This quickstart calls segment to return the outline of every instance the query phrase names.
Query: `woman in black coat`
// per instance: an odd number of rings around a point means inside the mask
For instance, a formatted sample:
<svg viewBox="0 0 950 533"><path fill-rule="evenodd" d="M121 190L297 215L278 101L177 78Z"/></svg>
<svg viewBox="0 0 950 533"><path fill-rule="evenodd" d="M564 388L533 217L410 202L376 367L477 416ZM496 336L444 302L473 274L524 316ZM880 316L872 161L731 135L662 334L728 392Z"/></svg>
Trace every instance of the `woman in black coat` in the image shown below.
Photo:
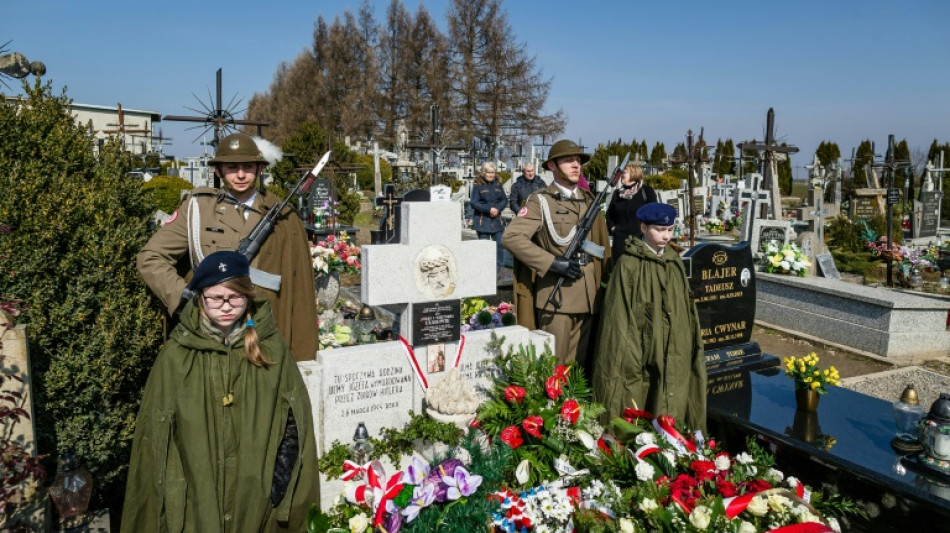
<svg viewBox="0 0 950 533"><path fill-rule="evenodd" d="M502 185L497 177L495 164L487 162L482 165L480 179L476 180L472 190L470 204L473 211L472 227L476 232L479 239L496 241L496 276L503 265L502 249L500 243L505 227L501 214L508 204L508 199Z"/></svg>
<svg viewBox="0 0 950 533"><path fill-rule="evenodd" d="M643 169L637 162L631 162L626 165L620 185L614 192L606 213L607 226L612 238L612 256L615 262L621 257L625 249L625 242L628 236L640 236L640 222L636 214L638 209L644 205L659 201L655 190L643 182Z"/></svg>

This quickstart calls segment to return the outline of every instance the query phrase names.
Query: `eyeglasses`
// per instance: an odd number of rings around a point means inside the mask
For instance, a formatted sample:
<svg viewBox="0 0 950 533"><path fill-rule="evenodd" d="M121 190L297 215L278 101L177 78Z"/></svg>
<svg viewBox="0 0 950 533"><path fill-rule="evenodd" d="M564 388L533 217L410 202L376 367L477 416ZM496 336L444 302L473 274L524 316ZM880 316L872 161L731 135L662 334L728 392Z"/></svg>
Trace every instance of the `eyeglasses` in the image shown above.
<svg viewBox="0 0 950 533"><path fill-rule="evenodd" d="M232 307L239 307L245 304L247 300L247 296L242 294L235 294L226 298L219 296L203 296L206 306L211 309L220 309L226 302Z"/></svg>

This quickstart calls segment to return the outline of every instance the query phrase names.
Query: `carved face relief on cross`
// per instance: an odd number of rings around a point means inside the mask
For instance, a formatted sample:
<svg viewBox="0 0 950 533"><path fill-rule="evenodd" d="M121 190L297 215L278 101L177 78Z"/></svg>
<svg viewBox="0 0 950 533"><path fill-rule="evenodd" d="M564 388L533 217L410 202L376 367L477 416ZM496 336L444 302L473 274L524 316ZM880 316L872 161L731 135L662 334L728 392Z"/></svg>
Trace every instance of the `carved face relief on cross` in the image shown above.
<svg viewBox="0 0 950 533"><path fill-rule="evenodd" d="M457 266L453 255L447 247L439 245L431 245L422 249L418 254L415 261L416 269L416 284L419 291L428 298L435 299L445 298L454 292L457 276Z"/></svg>

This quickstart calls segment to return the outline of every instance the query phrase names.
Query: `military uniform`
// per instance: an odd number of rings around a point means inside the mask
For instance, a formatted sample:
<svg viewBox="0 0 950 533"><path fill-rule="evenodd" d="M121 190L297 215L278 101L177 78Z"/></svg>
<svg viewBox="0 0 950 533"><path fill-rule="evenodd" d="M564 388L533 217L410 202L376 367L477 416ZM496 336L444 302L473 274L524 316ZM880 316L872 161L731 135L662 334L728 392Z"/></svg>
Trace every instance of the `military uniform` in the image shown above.
<svg viewBox="0 0 950 533"><path fill-rule="evenodd" d="M566 278L561 288L561 306L558 310L551 305L545 305L559 277L549 271L555 257L564 255L568 245L563 242L593 203L594 196L591 192L576 187L575 194L581 195L579 199L567 199L558 185L553 184L530 195L525 204L509 224L502 238L502 245L512 253L515 259L515 286L514 303L519 324L531 329L541 329L554 335L556 339L555 351L560 361L566 363L573 361L584 362L590 338L594 314L598 313L601 305L601 281L605 279L610 253L610 249L606 226L603 217L597 217L587 240L604 247L604 258L583 255L581 270L584 276L575 280ZM548 209L542 215L544 203Z"/></svg>
<svg viewBox="0 0 950 533"><path fill-rule="evenodd" d="M258 193L249 208L239 204L222 190L198 187L186 196L171 219L154 234L137 256L137 267L149 288L161 299L170 314L174 313L181 303L181 296L194 265L198 265L204 257L221 250L236 250L242 238L248 235L265 213L280 201L265 193ZM306 233L301 221L291 209L286 208L278 218L273 231L251 263L252 267L280 277L279 291L258 287L258 294L271 302L278 328L298 361L314 359L318 346L317 316L312 262ZM247 218L241 213L246 210Z"/></svg>

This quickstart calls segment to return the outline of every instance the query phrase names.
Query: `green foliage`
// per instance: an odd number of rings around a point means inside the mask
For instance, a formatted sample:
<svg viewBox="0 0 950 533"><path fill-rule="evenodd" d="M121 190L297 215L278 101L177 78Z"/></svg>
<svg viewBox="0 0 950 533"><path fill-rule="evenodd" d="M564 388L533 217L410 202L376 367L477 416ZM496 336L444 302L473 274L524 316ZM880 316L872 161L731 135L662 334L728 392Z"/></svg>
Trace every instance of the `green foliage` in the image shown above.
<svg viewBox="0 0 950 533"><path fill-rule="evenodd" d="M840 149L836 143L829 141L822 141L819 145L816 151L816 155L818 156L819 163L823 166L827 166L837 162L841 155Z"/></svg>
<svg viewBox="0 0 950 533"><path fill-rule="evenodd" d="M655 168L662 168L666 164L667 156L664 143L657 142L651 151L649 160L651 165Z"/></svg>
<svg viewBox="0 0 950 533"><path fill-rule="evenodd" d="M596 180L604 180L613 169L608 167L608 158L611 156L618 156L618 165L629 152L630 160L633 161L636 155L640 150L640 144L635 140L630 143L625 143L619 139L616 141L598 145L591 157L590 161L584 166L584 174L592 183Z"/></svg>
<svg viewBox="0 0 950 533"><path fill-rule="evenodd" d="M778 161L776 165L778 174L778 178L780 189L784 195L789 195L792 191L792 170L790 158L785 158L784 160ZM782 146L787 146L787 143L782 143Z"/></svg>
<svg viewBox="0 0 950 533"><path fill-rule="evenodd" d="M180 201L182 191L192 189L193 185L188 181L178 177L164 175L153 178L148 182L143 184L142 189L148 193L156 207L167 213L171 213L175 211Z"/></svg>
<svg viewBox="0 0 950 533"><path fill-rule="evenodd" d="M867 251L867 241L864 234L862 225L853 223L849 218L843 215L840 215L832 220L825 231L825 241L828 246L846 252L858 252Z"/></svg>
<svg viewBox="0 0 950 533"><path fill-rule="evenodd" d="M846 272L866 276L870 274L876 269L880 262L874 258L872 254L868 252L853 252L831 247L831 251L837 268L840 272Z"/></svg>
<svg viewBox="0 0 950 533"><path fill-rule="evenodd" d="M356 171L358 188L360 190L375 190L375 175L373 155L357 155L356 160L360 168ZM381 157L379 161L380 165L381 183L387 183L392 181L392 167L386 159Z"/></svg>
<svg viewBox="0 0 950 533"><path fill-rule="evenodd" d="M72 448L96 478L98 496L113 509L121 509L129 452L141 390L159 346L161 325L159 307L146 305L151 296L135 269L135 256L148 238L148 223L154 207L142 190L141 181L124 178L128 164L116 144L106 145L97 160L92 153L93 140L84 129L75 125L66 95L53 96L50 84L25 85L25 101L0 104L0 203L0 220L14 229L0 241L0 256L7 258L6 271L16 273L0 277L0 293L18 295L29 309L21 315L27 324L34 375L34 400L38 406L36 422L40 451L49 454Z"/></svg>
<svg viewBox="0 0 950 533"><path fill-rule="evenodd" d="M387 456L394 464L398 464L402 455L409 455L413 449L413 441L419 439L431 443L442 443L454 446L461 442L463 431L453 424L445 423L434 420L425 415L410 412L410 421L404 429L384 428L380 431L382 438L375 438L371 437L369 442L373 446L373 450L368 459L377 459ZM338 477L343 474L342 466L344 461L351 458L348 447L334 440L329 450L317 460L319 471L323 473L329 478Z"/></svg>
<svg viewBox="0 0 950 533"><path fill-rule="evenodd" d="M662 174L652 175L644 177L644 182L655 190L678 190L681 186L681 180L686 179L686 171L682 169L671 169Z"/></svg>

